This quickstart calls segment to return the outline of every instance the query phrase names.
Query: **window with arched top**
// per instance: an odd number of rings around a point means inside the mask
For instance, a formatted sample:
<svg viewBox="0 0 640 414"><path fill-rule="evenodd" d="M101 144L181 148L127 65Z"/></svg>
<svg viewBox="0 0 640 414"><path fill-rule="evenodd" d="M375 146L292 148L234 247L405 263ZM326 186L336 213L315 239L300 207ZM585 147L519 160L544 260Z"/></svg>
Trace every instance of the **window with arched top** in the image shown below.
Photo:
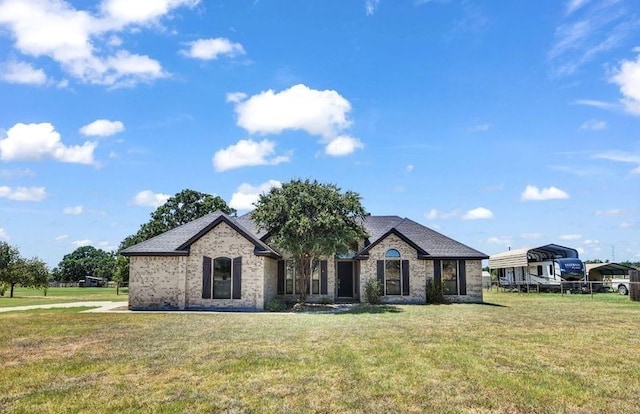
<svg viewBox="0 0 640 414"><path fill-rule="evenodd" d="M202 295L202 299L241 299L241 289L242 257L237 257L232 259L228 257L220 257L214 258L203 256Z"/></svg>
<svg viewBox="0 0 640 414"><path fill-rule="evenodd" d="M386 251L385 257L390 258L399 258L401 257L400 252L396 249L390 249Z"/></svg>

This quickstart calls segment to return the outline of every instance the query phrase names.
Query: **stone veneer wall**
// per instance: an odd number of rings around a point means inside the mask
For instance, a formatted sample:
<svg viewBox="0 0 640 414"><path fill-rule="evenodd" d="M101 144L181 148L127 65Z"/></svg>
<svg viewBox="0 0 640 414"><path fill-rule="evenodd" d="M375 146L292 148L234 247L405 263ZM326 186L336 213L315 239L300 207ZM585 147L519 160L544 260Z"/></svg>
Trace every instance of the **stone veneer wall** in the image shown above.
<svg viewBox="0 0 640 414"><path fill-rule="evenodd" d="M418 260L416 250L394 234L391 234L369 251L369 258L360 262L360 297L363 302L366 297L364 293L365 286L369 279L373 279L377 278L377 260L384 260L386 252L390 249L395 249L399 251L401 255L401 260L410 260L409 267L410 280L409 296L392 295L382 297L382 303L426 303L426 285L428 265L429 261L422 260ZM431 272L430 275L433 276L433 266L431 262L430 268Z"/></svg>
<svg viewBox="0 0 640 414"><path fill-rule="evenodd" d="M265 302L265 291L264 287L265 271L265 261L270 259L254 255L254 245L224 222L222 222L199 239L190 246L190 253L187 259L186 296L186 308L205 309L227 309L263 310ZM232 259L236 257L242 257L241 299L202 299L202 287L203 255L214 259L218 257L227 257Z"/></svg>
<svg viewBox="0 0 640 414"><path fill-rule="evenodd" d="M451 302L460 302L479 303L483 302L482 273L482 267L481 260L465 260L467 295L454 295L446 296Z"/></svg>
<svg viewBox="0 0 640 414"><path fill-rule="evenodd" d="M130 257L129 309L172 309L179 308L182 291L179 281L184 280L186 266L186 256L134 256Z"/></svg>
<svg viewBox="0 0 640 414"><path fill-rule="evenodd" d="M277 295L277 259L267 258L264 261L264 304L265 306L271 302Z"/></svg>

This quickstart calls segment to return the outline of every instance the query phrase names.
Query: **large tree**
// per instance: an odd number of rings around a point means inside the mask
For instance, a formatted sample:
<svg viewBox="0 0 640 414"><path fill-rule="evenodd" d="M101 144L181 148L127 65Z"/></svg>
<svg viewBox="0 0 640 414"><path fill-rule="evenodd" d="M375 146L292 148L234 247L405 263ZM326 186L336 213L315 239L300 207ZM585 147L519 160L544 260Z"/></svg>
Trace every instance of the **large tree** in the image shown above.
<svg viewBox="0 0 640 414"><path fill-rule="evenodd" d="M91 246L83 246L78 248L71 253L64 256L57 268L55 274L59 281L77 281L84 278L88 275L102 278L109 280L113 277L115 269L116 261L113 254Z"/></svg>
<svg viewBox="0 0 640 414"><path fill-rule="evenodd" d="M272 188L269 193L261 195L252 214L253 219L259 228L268 231L273 245L289 254L294 261L299 289L298 301L304 302L308 289L312 266L315 260L335 254L346 254L352 245L368 236L361 222L367 214L361 203L359 194L351 191L341 192L340 188L333 184L326 184L308 180L294 180L285 184L280 188Z"/></svg>
<svg viewBox="0 0 640 414"><path fill-rule="evenodd" d="M141 226L138 232L125 238L121 243L119 247L120 251L126 248L151 238L176 227L194 220L212 212L220 210L228 214L235 214L236 210L228 206L226 202L220 197L188 189L185 189L168 199L166 203L159 207L152 213L149 221Z"/></svg>

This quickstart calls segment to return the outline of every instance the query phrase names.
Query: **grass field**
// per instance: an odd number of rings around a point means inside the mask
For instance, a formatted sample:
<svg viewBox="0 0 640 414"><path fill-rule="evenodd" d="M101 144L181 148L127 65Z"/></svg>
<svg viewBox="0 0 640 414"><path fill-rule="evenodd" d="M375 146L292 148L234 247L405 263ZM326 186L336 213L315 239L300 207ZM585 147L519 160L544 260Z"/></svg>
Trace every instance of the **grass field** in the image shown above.
<svg viewBox="0 0 640 414"><path fill-rule="evenodd" d="M269 314L201 313L88 314L54 310L0 314L0 362L0 412L13 413L49 412L82 413L265 412L458 413L640 413L640 304L616 294L582 295L494 293L487 293L484 300L494 305L389 306L358 308L347 314Z"/></svg>
<svg viewBox="0 0 640 414"><path fill-rule="evenodd" d="M13 298L9 298L9 291L5 292L4 296L0 296L0 307L7 307L56 303L64 303L80 301L128 301L127 288L120 288L118 296L116 293L116 288L95 288L57 287L55 288L48 288L45 297L43 289L19 288L15 288Z"/></svg>

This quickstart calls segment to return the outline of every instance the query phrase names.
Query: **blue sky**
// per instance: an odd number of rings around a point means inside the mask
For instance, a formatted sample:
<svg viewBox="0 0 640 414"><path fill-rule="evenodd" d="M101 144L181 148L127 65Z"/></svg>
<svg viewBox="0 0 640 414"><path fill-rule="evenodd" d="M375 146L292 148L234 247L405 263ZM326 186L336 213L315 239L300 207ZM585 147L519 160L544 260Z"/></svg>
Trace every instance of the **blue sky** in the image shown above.
<svg viewBox="0 0 640 414"><path fill-rule="evenodd" d="M640 2L629 0L595 0L486 2L469 0L257 0L211 1L187 0L76 0L0 0L0 238L18 246L25 257L38 256L53 266L78 246L89 244L107 250L114 249L125 236L132 234L167 197L187 188L219 195L242 213L247 211L260 192L295 178L310 178L359 192L369 213L407 216L488 254L520 247L556 243L578 249L583 259L640 260Z"/></svg>

